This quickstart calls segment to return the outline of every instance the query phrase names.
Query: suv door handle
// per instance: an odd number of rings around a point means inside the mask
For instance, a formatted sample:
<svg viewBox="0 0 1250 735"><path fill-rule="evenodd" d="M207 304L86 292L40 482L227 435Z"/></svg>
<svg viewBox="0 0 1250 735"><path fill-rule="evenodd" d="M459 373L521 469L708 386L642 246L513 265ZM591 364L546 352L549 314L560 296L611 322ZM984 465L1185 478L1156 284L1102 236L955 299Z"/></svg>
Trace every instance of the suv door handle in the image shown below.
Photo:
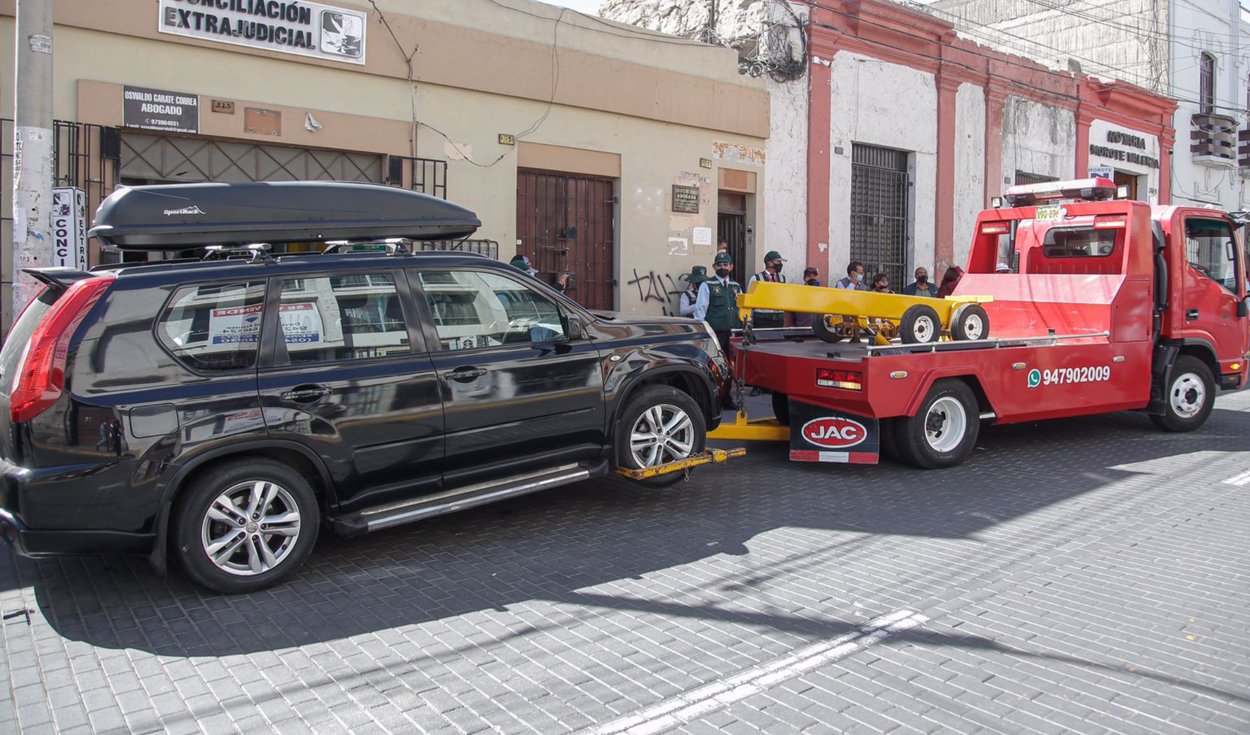
<svg viewBox="0 0 1250 735"><path fill-rule="evenodd" d="M1186 319L1191 321L1199 318L1199 309L1190 309L1186 311Z"/></svg>
<svg viewBox="0 0 1250 735"><path fill-rule="evenodd" d="M312 403L330 394L332 390L328 387L319 385L304 385L282 393L279 397L283 400L298 403Z"/></svg>
<svg viewBox="0 0 1250 735"><path fill-rule="evenodd" d="M458 382L469 382L487 374L488 371L484 368L461 367L447 374L447 377Z"/></svg>

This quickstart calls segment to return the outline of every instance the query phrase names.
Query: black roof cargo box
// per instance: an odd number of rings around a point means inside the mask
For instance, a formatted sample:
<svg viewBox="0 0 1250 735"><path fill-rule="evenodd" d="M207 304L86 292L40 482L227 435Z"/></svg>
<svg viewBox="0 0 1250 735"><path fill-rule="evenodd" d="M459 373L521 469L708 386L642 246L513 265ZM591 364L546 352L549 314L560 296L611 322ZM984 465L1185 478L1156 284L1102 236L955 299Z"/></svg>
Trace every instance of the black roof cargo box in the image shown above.
<svg viewBox="0 0 1250 735"><path fill-rule="evenodd" d="M482 223L472 211L434 197L404 189L371 184L328 182L273 182L232 184L212 183L142 186L118 189L101 203L89 233L110 248L140 250L171 250L213 245L405 238L419 240L459 239L474 233Z"/></svg>

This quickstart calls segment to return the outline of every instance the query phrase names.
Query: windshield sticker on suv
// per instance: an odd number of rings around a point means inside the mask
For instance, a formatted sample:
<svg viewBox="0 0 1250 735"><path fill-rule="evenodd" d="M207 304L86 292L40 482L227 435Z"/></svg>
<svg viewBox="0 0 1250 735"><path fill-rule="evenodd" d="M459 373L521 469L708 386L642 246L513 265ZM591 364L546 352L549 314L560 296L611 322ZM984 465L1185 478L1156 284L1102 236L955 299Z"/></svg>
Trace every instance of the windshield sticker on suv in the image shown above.
<svg viewBox="0 0 1250 735"><path fill-rule="evenodd" d="M1031 369L1027 377L1027 384L1030 389L1043 385L1048 386L1100 382L1110 381L1111 371L1110 366L1087 366L1083 367L1062 368L1050 370Z"/></svg>

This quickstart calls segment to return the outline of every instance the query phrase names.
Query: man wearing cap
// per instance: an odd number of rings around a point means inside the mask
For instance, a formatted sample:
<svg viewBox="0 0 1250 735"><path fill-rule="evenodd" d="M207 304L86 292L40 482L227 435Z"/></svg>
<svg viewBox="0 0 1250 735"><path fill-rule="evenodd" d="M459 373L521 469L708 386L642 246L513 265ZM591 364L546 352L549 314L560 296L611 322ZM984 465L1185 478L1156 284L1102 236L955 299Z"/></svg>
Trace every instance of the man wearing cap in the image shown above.
<svg viewBox="0 0 1250 735"><path fill-rule="evenodd" d="M741 286L730 278L733 266L733 260L728 251L720 251L715 255L714 264L715 276L706 278L699 286L693 314L694 318L704 320L712 329L723 353L729 355L730 340L732 329L739 329L743 326L737 306L737 297L742 291ZM723 408L737 409L736 401L731 391L722 398Z"/></svg>
<svg viewBox="0 0 1250 735"><path fill-rule="evenodd" d="M781 257L780 253L774 250L766 253L764 257L765 269L751 277L748 283L748 289L751 282L760 281L786 283L788 279L782 274L783 264L786 260ZM784 326L784 312L779 310L754 309L751 315L753 326L757 328L778 328Z"/></svg>
<svg viewBox="0 0 1250 735"><path fill-rule="evenodd" d="M723 352L729 354L729 341L732 330L742 328L742 323L738 313L737 297L742 291L741 286L730 278L733 266L732 258L728 252L723 251L717 253L714 260L714 270L716 275L705 280L700 284L693 312L694 318L704 320L712 327Z"/></svg>
<svg viewBox="0 0 1250 735"><path fill-rule="evenodd" d="M528 256L518 253L512 259L509 264L518 269L537 279L539 271L531 266ZM566 292L570 275L566 270L557 275L555 282L550 285L562 294Z"/></svg>
<svg viewBox="0 0 1250 735"><path fill-rule="evenodd" d="M803 277L805 285L819 287L823 285L819 277L819 269L814 266L808 266L804 271ZM812 314L802 313L795 313L794 318L795 326L800 326L804 327L811 326L812 318Z"/></svg>
<svg viewBox="0 0 1250 735"><path fill-rule="evenodd" d="M532 268L529 261L528 256L519 253L514 256L510 262L510 265L519 269L532 276L536 275L538 271Z"/></svg>
<svg viewBox="0 0 1250 735"><path fill-rule="evenodd" d="M700 285L708 279L706 267L701 265L693 266L687 280L688 287L679 297L679 312L681 316L693 316Z"/></svg>

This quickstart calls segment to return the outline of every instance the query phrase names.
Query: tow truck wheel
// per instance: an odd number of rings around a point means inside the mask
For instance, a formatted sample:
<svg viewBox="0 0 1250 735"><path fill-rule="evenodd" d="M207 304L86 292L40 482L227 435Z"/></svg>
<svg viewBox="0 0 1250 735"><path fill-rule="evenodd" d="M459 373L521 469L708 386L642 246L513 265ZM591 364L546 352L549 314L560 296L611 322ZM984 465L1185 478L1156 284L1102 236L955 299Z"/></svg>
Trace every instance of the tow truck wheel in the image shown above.
<svg viewBox="0 0 1250 735"><path fill-rule="evenodd" d="M1161 429L1171 432L1188 432L1200 427L1207 419L1212 409L1215 394L1213 376L1208 366L1198 358L1183 354L1177 359L1172 368L1165 398L1165 412L1161 415L1150 415L1151 420Z"/></svg>
<svg viewBox="0 0 1250 735"><path fill-rule="evenodd" d="M961 380L949 379L935 382L915 416L895 418L894 449L902 460L921 468L932 469L952 466L962 463L973 450L979 431L979 418L978 403L971 389Z"/></svg>
<svg viewBox="0 0 1250 735"><path fill-rule="evenodd" d="M706 436L706 424L703 413L693 398L681 391L667 385L652 385L641 388L632 398L621 415L615 438L617 460L620 466L632 469L645 469L686 458L704 451ZM683 479L686 472L676 471L639 481L642 485L650 487L667 487Z"/></svg>
<svg viewBox="0 0 1250 735"><path fill-rule="evenodd" d="M838 331L837 327L831 327L829 322L837 316L827 315L816 315L812 322L812 328L815 335L824 342L831 343L839 342L842 338L842 334Z"/></svg>
<svg viewBox="0 0 1250 735"><path fill-rule="evenodd" d="M988 338L990 325L988 316L984 308L975 303L969 303L958 307L953 316L951 326L951 335L954 340L978 340Z"/></svg>
<svg viewBox="0 0 1250 735"><path fill-rule="evenodd" d="M923 344L937 341L941 332L941 324L939 316L935 309L926 305L916 304L907 309L903 314L899 324L899 331L902 342L906 344Z"/></svg>

